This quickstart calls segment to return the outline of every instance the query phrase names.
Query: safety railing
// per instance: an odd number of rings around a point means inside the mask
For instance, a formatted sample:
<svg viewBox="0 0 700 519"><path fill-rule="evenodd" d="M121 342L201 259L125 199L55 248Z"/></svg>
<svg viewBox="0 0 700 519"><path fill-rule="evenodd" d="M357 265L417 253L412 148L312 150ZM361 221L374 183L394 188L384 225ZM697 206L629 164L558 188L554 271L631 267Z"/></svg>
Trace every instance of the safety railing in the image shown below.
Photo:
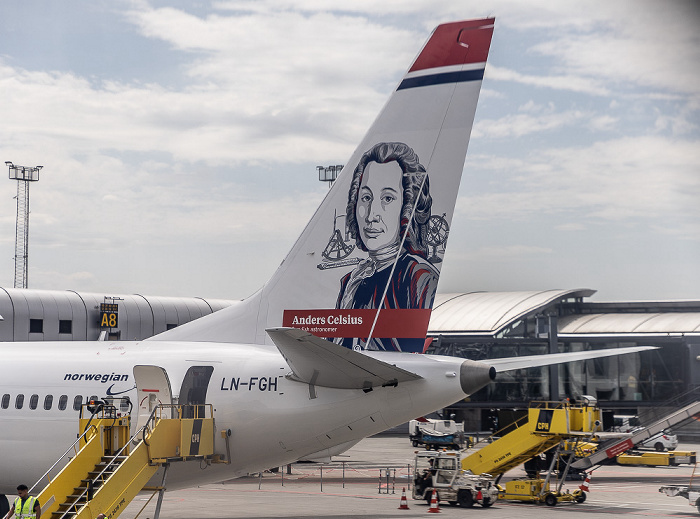
<svg viewBox="0 0 700 519"><path fill-rule="evenodd" d="M153 426L155 426L155 417L157 410L157 408L152 411L145 425L137 430L112 458L97 475L92 478L92 482L102 481L103 484L108 478L104 478L104 474L108 472L112 473L111 469L116 465L117 465L116 460L123 456L131 443L131 442L136 440L136 446L142 441L137 439L140 434L143 434L145 439L145 430L153 430L148 426L153 420ZM80 503L84 498L87 503L87 500L88 493L92 491L90 484L74 501L75 504ZM70 507L60 515L59 519L63 519L76 514Z"/></svg>
<svg viewBox="0 0 700 519"><path fill-rule="evenodd" d="M529 420L529 415L524 415L513 422L494 432L490 435L477 440L471 447L474 448L488 444L492 443L498 439L528 424Z"/></svg>
<svg viewBox="0 0 700 519"><path fill-rule="evenodd" d="M85 429L85 430L71 446L66 450L64 454L60 456L54 464L39 478L29 490L29 494L46 478L48 479L48 483L52 483L50 477L48 477L51 472L55 468L73 451L76 456L79 451L76 447L83 439L87 438L87 435L91 432L97 433L97 429L94 425Z"/></svg>

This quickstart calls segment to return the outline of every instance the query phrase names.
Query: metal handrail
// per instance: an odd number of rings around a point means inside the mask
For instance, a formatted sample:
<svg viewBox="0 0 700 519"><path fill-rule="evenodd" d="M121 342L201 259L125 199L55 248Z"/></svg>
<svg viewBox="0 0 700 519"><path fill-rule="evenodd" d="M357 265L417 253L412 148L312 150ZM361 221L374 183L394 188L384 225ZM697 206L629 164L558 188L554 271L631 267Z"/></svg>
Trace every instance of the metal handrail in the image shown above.
<svg viewBox="0 0 700 519"><path fill-rule="evenodd" d="M104 473L114 465L117 458L121 456L133 441L137 445L142 442L148 446L146 436L149 431L152 431L155 426L156 421L162 419L162 412L167 409L178 408L178 418L182 418L182 405L174 404L158 404L153 410L143 426L138 429L118 452L114 454L112 459L105 466L91 481L96 481L102 477ZM213 408L212 404L201 404L193 406L197 409L200 405L204 407L209 407L211 417ZM84 497L89 488L82 492L74 502L74 504ZM60 519L64 519L70 510L70 508L60 516ZM87 435L89 429L80 437ZM135 442L140 434L142 438ZM199 408L196 413L199 418ZM97 428L93 424L90 428ZM80 438L71 447L73 448ZM69 448L66 454L71 450ZM205 410L204 415L207 415ZM34 486L40 482L38 481ZM82 505L85 506L87 502Z"/></svg>
<svg viewBox="0 0 700 519"><path fill-rule="evenodd" d="M72 445L68 448L64 454L60 456L56 462L40 477L29 490L30 494L38 484L60 463L70 452L92 429L96 430L96 426L92 425L84 431Z"/></svg>
<svg viewBox="0 0 700 519"><path fill-rule="evenodd" d="M117 458L122 455L123 451L129 447L130 443L135 440L137 436L143 432L144 435L143 440L139 440L136 445L142 441L145 441L145 433L148 428L151 421L155 421L155 415L158 407L154 408L154 409L144 425L135 432L118 452L114 454L112 460L106 464L102 471L93 478L92 481L96 481L101 478L106 471L113 466ZM76 503L85 496L89 489L84 490L76 500L75 498L74 504ZM63 512L59 519L64 519L70 511L70 508ZM87 502L82 505L85 506Z"/></svg>

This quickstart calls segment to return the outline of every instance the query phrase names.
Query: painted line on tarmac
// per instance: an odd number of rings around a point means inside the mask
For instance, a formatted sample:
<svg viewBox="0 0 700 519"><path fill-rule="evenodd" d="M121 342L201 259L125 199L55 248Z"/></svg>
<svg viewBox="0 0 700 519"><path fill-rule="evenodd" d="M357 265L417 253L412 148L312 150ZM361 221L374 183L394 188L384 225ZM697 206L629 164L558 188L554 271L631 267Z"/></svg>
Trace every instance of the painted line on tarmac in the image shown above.
<svg viewBox="0 0 700 519"><path fill-rule="evenodd" d="M225 491L247 493L272 493L289 494L315 496L342 497L347 497L374 500L387 500L400 499L400 493L392 494L362 495L358 494L329 492L293 490L281 489L243 489L239 488L223 489L213 489L197 488L193 491L200 492L221 492ZM186 491L190 489L178 490L181 491ZM416 501L416 503L422 503L422 501Z"/></svg>

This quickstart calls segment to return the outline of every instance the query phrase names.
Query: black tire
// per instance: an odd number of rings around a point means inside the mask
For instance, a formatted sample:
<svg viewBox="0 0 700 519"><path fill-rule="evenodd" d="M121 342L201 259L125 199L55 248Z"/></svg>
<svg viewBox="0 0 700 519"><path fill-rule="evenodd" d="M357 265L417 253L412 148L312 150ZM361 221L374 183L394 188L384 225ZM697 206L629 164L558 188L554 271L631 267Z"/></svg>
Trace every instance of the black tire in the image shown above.
<svg viewBox="0 0 700 519"><path fill-rule="evenodd" d="M665 450L664 445L660 442L656 442L654 446L655 450L658 452L662 452Z"/></svg>
<svg viewBox="0 0 700 519"><path fill-rule="evenodd" d="M490 499L489 497L484 497L482 501L482 507L487 508L493 505L493 503Z"/></svg>
<svg viewBox="0 0 700 519"><path fill-rule="evenodd" d="M417 447L419 446L419 442L417 440L413 440L412 443L413 447Z"/></svg>
<svg viewBox="0 0 700 519"><path fill-rule="evenodd" d="M472 494L470 490L463 489L458 491L458 502L460 506L466 508L470 508L474 506L474 502Z"/></svg>
<svg viewBox="0 0 700 519"><path fill-rule="evenodd" d="M582 492L578 495L576 495L575 499L576 503L582 503L586 501L586 497L587 497L585 492L581 491Z"/></svg>
<svg viewBox="0 0 700 519"><path fill-rule="evenodd" d="M700 512L700 499L698 499L695 504L697 508L698 512Z"/></svg>
<svg viewBox="0 0 700 519"><path fill-rule="evenodd" d="M551 507L556 506L557 502L557 499L555 495L551 493L549 493L545 495L544 504Z"/></svg>

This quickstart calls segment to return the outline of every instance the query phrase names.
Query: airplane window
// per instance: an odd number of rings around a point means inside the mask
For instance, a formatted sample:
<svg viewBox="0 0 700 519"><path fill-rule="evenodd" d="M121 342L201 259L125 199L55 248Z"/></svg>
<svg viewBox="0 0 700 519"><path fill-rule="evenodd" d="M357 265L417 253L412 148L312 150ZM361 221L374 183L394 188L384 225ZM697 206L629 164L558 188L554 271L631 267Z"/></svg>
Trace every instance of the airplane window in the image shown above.
<svg viewBox="0 0 700 519"><path fill-rule="evenodd" d="M22 409L24 400L24 395L22 394L18 394L16 398L15 405L16 409Z"/></svg>
<svg viewBox="0 0 700 519"><path fill-rule="evenodd" d="M67 403L67 399L68 399L67 395L61 395L60 399L59 397L58 409L62 411L66 409Z"/></svg>
<svg viewBox="0 0 700 519"><path fill-rule="evenodd" d="M81 406L83 398L82 395L79 395L74 398L73 407L73 409L76 411L80 411Z"/></svg>
<svg viewBox="0 0 700 519"><path fill-rule="evenodd" d="M44 409L46 410L50 410L52 407L53 399L53 395L47 395L45 398L44 405Z"/></svg>
<svg viewBox="0 0 700 519"><path fill-rule="evenodd" d="M33 394L30 398L30 403L29 405L30 409L35 410L37 407L39 398L37 394Z"/></svg>
<svg viewBox="0 0 700 519"><path fill-rule="evenodd" d="M8 394L4 394L2 398L2 402L1 405L2 409L6 409L9 407L10 395Z"/></svg>

